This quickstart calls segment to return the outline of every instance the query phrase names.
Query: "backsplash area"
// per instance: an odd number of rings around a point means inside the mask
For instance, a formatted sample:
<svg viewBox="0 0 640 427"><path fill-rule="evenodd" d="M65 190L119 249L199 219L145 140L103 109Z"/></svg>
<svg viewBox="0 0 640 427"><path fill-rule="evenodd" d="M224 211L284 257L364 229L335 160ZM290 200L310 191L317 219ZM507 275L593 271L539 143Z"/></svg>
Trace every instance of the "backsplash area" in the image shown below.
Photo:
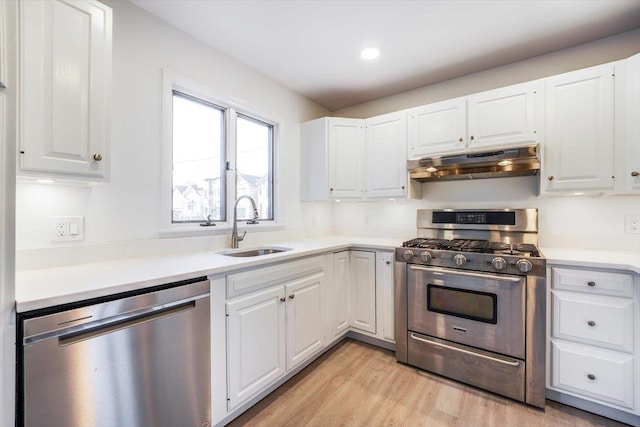
<svg viewBox="0 0 640 427"><path fill-rule="evenodd" d="M333 223L334 233L342 235L360 235L398 238L404 241L416 234L416 209L433 209L453 208L462 209L485 208L539 208L539 247L549 247L610 250L640 251L640 234L626 234L625 229L625 217L629 215L640 215L640 199L636 196L586 196L552 197L537 196L537 177L520 177L514 178L471 181L458 181L422 184L422 200L382 200L367 202L353 202L343 201L333 203Z"/></svg>

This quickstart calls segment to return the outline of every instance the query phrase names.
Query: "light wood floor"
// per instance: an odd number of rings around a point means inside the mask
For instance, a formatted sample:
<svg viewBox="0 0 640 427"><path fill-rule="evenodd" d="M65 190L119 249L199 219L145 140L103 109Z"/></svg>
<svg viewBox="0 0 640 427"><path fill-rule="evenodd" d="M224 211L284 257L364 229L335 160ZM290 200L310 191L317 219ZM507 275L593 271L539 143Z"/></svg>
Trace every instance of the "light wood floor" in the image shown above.
<svg viewBox="0 0 640 427"><path fill-rule="evenodd" d="M493 426L533 427L546 426L560 427L605 426L625 426L623 424L554 402L548 401L544 412L504 398L397 363L392 352L351 340L345 340L231 423L230 426L378 426L454 426L458 427Z"/></svg>

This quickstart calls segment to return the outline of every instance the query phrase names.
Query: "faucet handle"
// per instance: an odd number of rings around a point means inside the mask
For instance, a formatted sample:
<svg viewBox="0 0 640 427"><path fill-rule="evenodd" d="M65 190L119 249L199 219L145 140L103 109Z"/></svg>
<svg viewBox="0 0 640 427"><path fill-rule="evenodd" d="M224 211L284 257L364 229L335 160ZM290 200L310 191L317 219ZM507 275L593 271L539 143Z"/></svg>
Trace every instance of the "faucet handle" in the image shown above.
<svg viewBox="0 0 640 427"><path fill-rule="evenodd" d="M242 236L238 235L237 238L238 243L239 241L243 241L246 235L247 231L244 231L242 235L240 235Z"/></svg>

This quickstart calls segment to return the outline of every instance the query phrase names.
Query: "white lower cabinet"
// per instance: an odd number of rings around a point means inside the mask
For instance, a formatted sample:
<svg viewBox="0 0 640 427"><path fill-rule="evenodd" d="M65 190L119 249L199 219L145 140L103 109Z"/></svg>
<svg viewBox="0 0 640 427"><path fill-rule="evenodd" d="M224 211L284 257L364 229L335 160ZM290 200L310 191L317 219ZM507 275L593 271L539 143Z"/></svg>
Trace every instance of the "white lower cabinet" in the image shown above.
<svg viewBox="0 0 640 427"><path fill-rule="evenodd" d="M376 286L377 302L378 324L378 331L382 339L395 343L395 314L394 302L395 298L394 293L394 252L378 252L376 255Z"/></svg>
<svg viewBox="0 0 640 427"><path fill-rule="evenodd" d="M284 296L284 286L279 286L246 297L242 297L231 302L227 303L228 357L228 408L232 409L274 381L285 373L285 304L281 300Z"/></svg>
<svg viewBox="0 0 640 427"><path fill-rule="evenodd" d="M332 305L329 309L329 313L333 320L332 325L332 338L345 332L349 326L350 298L349 300L350 290L350 272L349 268L350 250L338 252L333 254L334 273L333 280L333 292Z"/></svg>
<svg viewBox="0 0 640 427"><path fill-rule="evenodd" d="M236 292L249 277L260 278L265 285L262 289L228 300L226 304L227 358L227 410L231 410L268 386L324 347L322 296L325 279L322 261L319 257L316 262L301 261L234 274L227 275L228 293ZM259 283L246 289L260 288ZM300 271L305 268L313 268L306 273ZM281 284L268 286L279 280Z"/></svg>
<svg viewBox="0 0 640 427"><path fill-rule="evenodd" d="M350 300L351 304L350 321L350 325L354 328L374 334L376 333L376 291L375 268L375 253L362 251L350 251Z"/></svg>
<svg viewBox="0 0 640 427"><path fill-rule="evenodd" d="M551 284L549 303L550 316L549 359L550 363L547 387L557 392L633 414L640 414L640 302L637 289L640 280L631 273L561 266L554 266L549 269ZM598 408L585 402L581 408L598 412Z"/></svg>

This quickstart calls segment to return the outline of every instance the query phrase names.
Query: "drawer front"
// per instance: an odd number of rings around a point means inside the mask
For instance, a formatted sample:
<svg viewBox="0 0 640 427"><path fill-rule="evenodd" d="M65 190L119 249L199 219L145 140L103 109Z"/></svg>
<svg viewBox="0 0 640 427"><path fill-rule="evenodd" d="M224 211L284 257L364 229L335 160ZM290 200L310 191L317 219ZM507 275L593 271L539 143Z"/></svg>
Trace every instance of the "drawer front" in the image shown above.
<svg viewBox="0 0 640 427"><path fill-rule="evenodd" d="M634 321L634 300L594 295L588 295L570 292L552 291L553 319L552 323L553 337L591 344L626 352L633 353Z"/></svg>
<svg viewBox="0 0 640 427"><path fill-rule="evenodd" d="M554 289L580 292L592 294L631 298L633 297L633 278L631 274L604 272L578 269L558 268L552 268L552 285Z"/></svg>
<svg viewBox="0 0 640 427"><path fill-rule="evenodd" d="M564 390L584 396L630 409L634 409L634 359L632 355L601 349L579 344L569 343L552 340L552 372L551 385L556 388Z"/></svg>
<svg viewBox="0 0 640 427"><path fill-rule="evenodd" d="M276 285L283 284L288 281L304 276L324 271L324 262L322 257L314 257L297 261L293 261L231 274L226 277L227 298L231 298L245 294L254 291Z"/></svg>
<svg viewBox="0 0 640 427"><path fill-rule="evenodd" d="M413 332L408 332L408 363L414 366L500 394L519 401L525 401L525 363L517 359L499 355L459 344L453 343ZM509 382L503 379L510 378Z"/></svg>

